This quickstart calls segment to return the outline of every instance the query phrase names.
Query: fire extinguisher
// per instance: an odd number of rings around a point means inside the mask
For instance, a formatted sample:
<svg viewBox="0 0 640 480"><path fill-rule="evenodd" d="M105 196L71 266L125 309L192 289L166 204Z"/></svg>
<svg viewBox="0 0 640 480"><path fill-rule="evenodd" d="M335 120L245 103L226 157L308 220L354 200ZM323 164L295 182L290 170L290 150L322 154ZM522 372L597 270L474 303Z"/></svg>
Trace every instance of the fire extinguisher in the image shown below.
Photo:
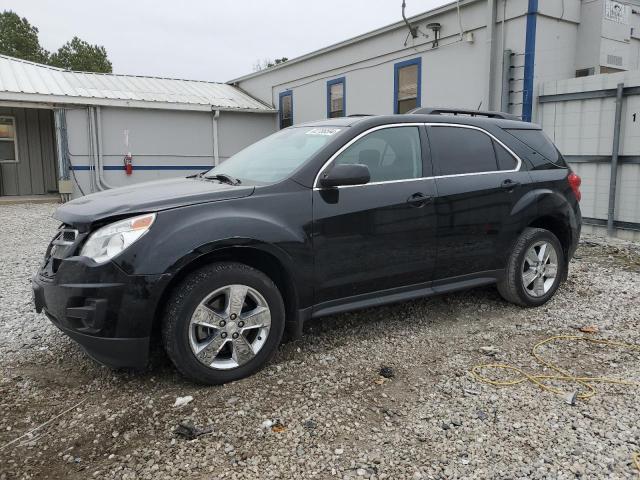
<svg viewBox="0 0 640 480"><path fill-rule="evenodd" d="M132 154L129 152L125 155L124 160L124 169L127 175L131 175L133 170L132 159Z"/></svg>

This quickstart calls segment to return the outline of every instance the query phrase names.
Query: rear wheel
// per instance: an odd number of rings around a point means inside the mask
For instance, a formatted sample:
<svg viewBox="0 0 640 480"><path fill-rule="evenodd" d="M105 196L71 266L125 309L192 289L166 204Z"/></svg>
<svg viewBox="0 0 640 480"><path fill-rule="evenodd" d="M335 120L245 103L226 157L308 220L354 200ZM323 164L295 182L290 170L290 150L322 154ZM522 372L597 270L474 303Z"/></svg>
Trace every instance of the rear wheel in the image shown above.
<svg viewBox="0 0 640 480"><path fill-rule="evenodd" d="M282 338L285 322L283 301L275 284L263 273L245 265L236 263L220 263L206 267L191 274L173 291L163 321L163 342L168 355L181 373L193 380L209 384L220 384L246 377L263 367L276 350Z"/></svg>
<svg viewBox="0 0 640 480"><path fill-rule="evenodd" d="M562 247L556 236L548 230L537 228L527 228L516 241L508 260L504 277L498 284L498 289L503 298L513 303L527 307L533 307L545 304L555 293L566 269L566 265Z"/></svg>

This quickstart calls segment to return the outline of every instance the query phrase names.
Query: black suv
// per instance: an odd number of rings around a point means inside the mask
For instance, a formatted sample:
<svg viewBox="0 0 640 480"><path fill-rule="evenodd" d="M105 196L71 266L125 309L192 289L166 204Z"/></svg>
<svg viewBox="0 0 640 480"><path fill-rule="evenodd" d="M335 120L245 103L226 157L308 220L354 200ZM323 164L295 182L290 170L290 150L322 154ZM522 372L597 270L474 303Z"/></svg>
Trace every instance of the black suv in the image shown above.
<svg viewBox="0 0 640 480"><path fill-rule="evenodd" d="M214 384L240 379L256 371L267 362L285 335L299 337L304 322L315 317L495 283L504 299L527 308L547 303L567 275L568 263L577 246L581 227L579 179L567 166L562 156L538 126L499 113L421 109L405 115L348 117L304 124L284 129L243 150L215 168L201 174L111 190L79 198L61 206L54 215L63 223L48 249L42 267L33 279L35 306L100 362L115 367L145 367L151 341L161 336L165 350L180 372L197 381Z"/></svg>

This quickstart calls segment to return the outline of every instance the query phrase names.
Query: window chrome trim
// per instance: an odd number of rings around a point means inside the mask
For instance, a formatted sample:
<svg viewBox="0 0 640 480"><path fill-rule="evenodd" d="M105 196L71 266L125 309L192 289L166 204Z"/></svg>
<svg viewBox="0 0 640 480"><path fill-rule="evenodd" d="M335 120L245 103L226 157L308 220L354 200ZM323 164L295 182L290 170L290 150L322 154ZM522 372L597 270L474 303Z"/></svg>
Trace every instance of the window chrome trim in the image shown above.
<svg viewBox="0 0 640 480"><path fill-rule="evenodd" d="M517 160L517 167L511 170L497 170L493 171L431 176L394 180L374 182L358 185L345 185L332 188L349 188L392 183L408 182L422 180L447 178L504 173L511 173L520 171L523 163L521 158L506 145L492 134L480 127L469 125L449 123L396 123L377 126L363 132L345 144L325 162L314 179L313 190L326 190L318 184L320 176L339 155L357 141L368 134L382 129L409 126L418 127L422 126L429 127L439 127L439 126L471 129L480 131L495 141L507 151L511 156Z"/></svg>

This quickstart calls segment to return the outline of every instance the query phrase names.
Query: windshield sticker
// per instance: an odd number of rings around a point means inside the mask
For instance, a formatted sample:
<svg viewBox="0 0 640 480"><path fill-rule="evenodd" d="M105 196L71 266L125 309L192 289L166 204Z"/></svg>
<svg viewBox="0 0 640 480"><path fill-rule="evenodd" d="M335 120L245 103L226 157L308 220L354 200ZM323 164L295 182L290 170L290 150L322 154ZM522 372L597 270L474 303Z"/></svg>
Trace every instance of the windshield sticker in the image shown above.
<svg viewBox="0 0 640 480"><path fill-rule="evenodd" d="M342 129L339 128L314 128L305 133L308 135L329 136L331 136L337 133Z"/></svg>

